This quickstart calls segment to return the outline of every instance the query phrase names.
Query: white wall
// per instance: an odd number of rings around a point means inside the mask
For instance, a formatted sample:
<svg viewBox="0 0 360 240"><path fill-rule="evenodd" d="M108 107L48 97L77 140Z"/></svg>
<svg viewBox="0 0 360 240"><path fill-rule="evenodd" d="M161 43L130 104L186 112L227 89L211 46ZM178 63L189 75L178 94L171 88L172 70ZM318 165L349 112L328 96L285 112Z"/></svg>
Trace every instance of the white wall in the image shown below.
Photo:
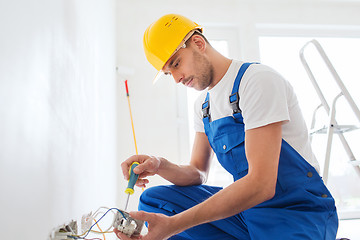
<svg viewBox="0 0 360 240"><path fill-rule="evenodd" d="M54 0L50 1L44 0L29 1L25 0L0 1L0 201L1 211L0 226L1 238L34 240L45 239L52 228L76 218L103 205L114 206L116 197L116 173L115 169L116 153L116 117L115 28L115 0Z"/></svg>
<svg viewBox="0 0 360 240"><path fill-rule="evenodd" d="M152 86L152 79L156 72L146 60L142 47L142 36L147 26L164 14L177 13L187 16L205 27L205 35L214 35L214 32L225 28L236 33L239 41L238 52L231 54L244 61L259 61L258 37L259 25L263 28L264 24L287 24L306 25L313 24L329 26L335 25L360 26L360 1L314 0L299 1L295 0L259 0L255 1L245 0L226 0L222 1L212 0L204 0L194 1L186 0L176 3L171 1L159 0L148 1L142 0L124 2L117 10L118 14L118 36L119 40L118 65L128 70L123 72L123 76L128 77L131 90L131 98L139 151L141 153L164 156L177 163L187 162L189 158L187 131L187 125L183 122L187 117L187 113L182 110L186 105L186 89L182 86L177 86L172 80L159 82ZM130 121L125 111L125 118L120 118L119 130L121 133L119 145L124 148L119 154L119 159L124 159L135 153L132 138ZM126 109L127 104L125 96L119 98L120 109ZM160 179L155 177L150 185L164 182ZM119 194L119 204L123 204L124 198ZM120 88L120 94L125 91Z"/></svg>
<svg viewBox="0 0 360 240"><path fill-rule="evenodd" d="M139 0L135 1L113 0L38 0L34 1L14 0L0 2L0 200L1 208L0 229L3 239L45 239L51 228L77 217L102 205L113 206L117 198L117 206L123 207L125 198L123 191L126 183L120 174L119 165L122 160L135 153L128 109L123 82L124 77L128 78L133 115L139 152L163 156L179 163L188 161L187 114L182 106L187 106L185 88L168 80L152 85L151 81L156 72L146 60L142 48L142 35L147 26L163 14L174 12L185 15L204 25L209 32L224 27L235 31L239 39L239 51L235 55L244 60L259 60L256 24L291 24L360 25L359 1L315 0L298 1L294 0L265 1L225 0L206 0L174 2L162 0ZM140 190L131 198L130 209L135 209ZM115 66L120 66L120 74L115 75ZM151 184L159 184L162 180L155 178Z"/></svg>

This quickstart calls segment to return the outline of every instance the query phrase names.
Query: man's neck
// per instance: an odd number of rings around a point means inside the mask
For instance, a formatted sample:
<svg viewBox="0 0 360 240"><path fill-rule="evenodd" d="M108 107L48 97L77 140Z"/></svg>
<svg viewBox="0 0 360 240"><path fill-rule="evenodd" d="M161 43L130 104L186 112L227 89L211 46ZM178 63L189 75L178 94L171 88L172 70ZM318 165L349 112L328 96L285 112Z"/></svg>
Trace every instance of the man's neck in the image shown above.
<svg viewBox="0 0 360 240"><path fill-rule="evenodd" d="M215 86L224 76L228 70L232 62L232 60L225 57L219 54L220 55L215 58L214 59L213 63L214 71L214 79L213 84L212 83L210 87L209 85L209 90Z"/></svg>

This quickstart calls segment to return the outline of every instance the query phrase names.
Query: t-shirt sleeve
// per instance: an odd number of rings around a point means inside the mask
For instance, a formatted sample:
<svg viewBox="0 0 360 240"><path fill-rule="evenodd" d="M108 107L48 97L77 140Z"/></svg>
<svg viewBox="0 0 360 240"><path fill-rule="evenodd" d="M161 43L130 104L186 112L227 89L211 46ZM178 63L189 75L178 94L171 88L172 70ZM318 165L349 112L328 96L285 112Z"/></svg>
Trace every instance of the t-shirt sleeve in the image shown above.
<svg viewBox="0 0 360 240"><path fill-rule="evenodd" d="M203 98L204 100L203 94L195 101L194 106L194 128L195 132L205 132L204 127L204 125L202 119L202 108Z"/></svg>
<svg viewBox="0 0 360 240"><path fill-rule="evenodd" d="M245 126L245 131L267 125L272 123L290 120L287 99L286 82L278 73L271 71L261 71L254 74L248 78L246 82L241 82L240 89L239 88L240 106L244 120Z"/></svg>

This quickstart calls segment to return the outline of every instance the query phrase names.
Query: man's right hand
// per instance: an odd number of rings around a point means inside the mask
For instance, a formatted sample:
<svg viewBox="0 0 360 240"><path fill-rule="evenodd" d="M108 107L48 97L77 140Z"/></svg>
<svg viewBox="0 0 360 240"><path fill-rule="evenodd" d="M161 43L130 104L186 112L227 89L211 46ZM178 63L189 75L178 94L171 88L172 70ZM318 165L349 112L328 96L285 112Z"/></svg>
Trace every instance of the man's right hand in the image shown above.
<svg viewBox="0 0 360 240"><path fill-rule="evenodd" d="M139 175L138 182L137 180L136 186L141 187L146 187L146 185L149 181L145 178L157 174L161 163L161 159L153 156L145 155L134 155L124 161L121 165L124 177L127 181L129 178L129 169L132 163L135 162L139 162L139 165L134 168L134 173Z"/></svg>
<svg viewBox="0 0 360 240"><path fill-rule="evenodd" d="M179 225L174 223L174 218L167 216L163 214L154 213L150 213L142 211L137 212L130 212L130 215L132 218L142 220L148 222L148 233L143 236L139 236L131 238L128 237L115 228L114 227L114 232L120 240L131 240L135 239L148 240L163 240L167 239L177 232L181 232L177 230L178 226Z"/></svg>
<svg viewBox="0 0 360 240"><path fill-rule="evenodd" d="M124 161L121 165L124 177L127 181L129 178L129 168L133 162L139 162L139 165L134 168L134 173L139 174L139 177L136 185L140 187L146 187L146 185L149 181L145 178L148 176L152 176L156 174L168 181L179 186L185 186L203 184L206 180L207 175L210 165L210 161L213 154L210 144L205 133L196 132L193 150L191 157L190 164L181 165L173 163L162 157L157 157L146 155L135 155Z"/></svg>

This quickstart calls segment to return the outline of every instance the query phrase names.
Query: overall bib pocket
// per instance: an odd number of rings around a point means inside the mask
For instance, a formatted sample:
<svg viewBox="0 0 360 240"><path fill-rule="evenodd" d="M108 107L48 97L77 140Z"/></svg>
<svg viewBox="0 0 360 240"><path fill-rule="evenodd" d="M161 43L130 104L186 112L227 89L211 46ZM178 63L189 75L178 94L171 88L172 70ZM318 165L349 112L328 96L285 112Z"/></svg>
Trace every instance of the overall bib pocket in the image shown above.
<svg viewBox="0 0 360 240"><path fill-rule="evenodd" d="M218 160L223 167L237 179L239 179L238 175L246 175L248 167L248 163L245 154L245 147L244 143L245 133L241 131L224 134L214 137L214 152L216 153Z"/></svg>

